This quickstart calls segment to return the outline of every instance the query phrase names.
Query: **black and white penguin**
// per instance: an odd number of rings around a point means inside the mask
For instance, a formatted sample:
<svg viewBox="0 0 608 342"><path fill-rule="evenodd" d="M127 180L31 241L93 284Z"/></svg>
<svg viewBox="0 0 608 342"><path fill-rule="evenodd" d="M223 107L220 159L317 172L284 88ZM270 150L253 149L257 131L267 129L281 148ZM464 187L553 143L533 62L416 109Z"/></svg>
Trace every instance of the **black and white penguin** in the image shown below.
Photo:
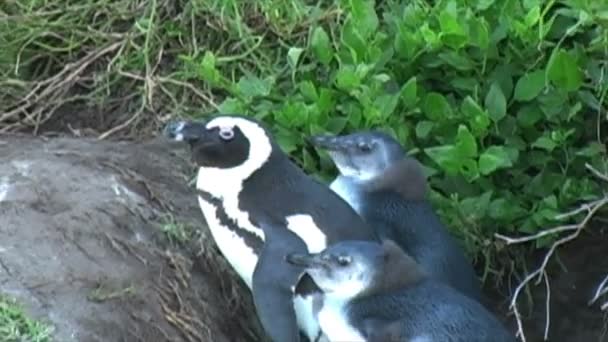
<svg viewBox="0 0 608 342"><path fill-rule="evenodd" d="M390 136L384 133L375 131L362 131L347 135L335 136L321 135L310 137L309 141L315 146L326 150L341 173L331 184L330 188L348 202L370 225L376 229L380 237L393 240L410 255L431 275L478 301L483 301L480 282L470 262L456 240L443 225L426 197L428 184L421 165L416 159L408 156L400 144Z"/></svg>
<svg viewBox="0 0 608 342"><path fill-rule="evenodd" d="M428 276L418 264L391 240L385 240L381 243L366 241L344 241L331 245L321 253L289 253L286 259L287 263L304 267L305 271L324 292L316 297L315 314L322 329L329 341L402 342L410 341L429 342L441 341L460 342L515 342L514 338L496 318L479 303L451 287Z"/></svg>
<svg viewBox="0 0 608 342"><path fill-rule="evenodd" d="M302 269L283 262L286 252L319 252L329 244L346 239L363 240L378 240L377 235L348 204L326 186L306 174L289 159L276 143L267 129L259 121L240 115L233 114L216 116L206 122L192 121L180 121L171 123L165 127L165 135L174 140L187 142L190 146L192 159L198 167L197 183L198 201L216 244L223 255L251 290L259 319L270 338L278 342L299 341L298 327L310 340L315 340L319 333L318 325L312 318L311 296L306 296L307 291L314 291L314 287L300 279Z"/></svg>

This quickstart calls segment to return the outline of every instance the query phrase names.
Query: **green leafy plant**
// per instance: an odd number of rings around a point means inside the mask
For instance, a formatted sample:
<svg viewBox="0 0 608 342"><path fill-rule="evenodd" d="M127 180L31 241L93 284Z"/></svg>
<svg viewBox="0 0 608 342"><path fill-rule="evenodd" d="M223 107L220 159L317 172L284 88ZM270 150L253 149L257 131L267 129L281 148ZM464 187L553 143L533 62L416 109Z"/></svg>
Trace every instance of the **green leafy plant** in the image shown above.
<svg viewBox="0 0 608 342"><path fill-rule="evenodd" d="M263 0L252 2L229 0L199 1L88 0L84 2L16 0L0 6L7 19L0 22L0 40L5 48L0 54L0 118L0 132L22 126L34 127L51 117L52 111L63 102L93 104L110 112L127 112L133 116L102 136L150 121L163 121L168 113L199 118L218 111L246 113L266 122L285 151L307 171L326 179L337 172L327 157L304 143L304 137L322 132L343 133L372 128L383 130L396 137L426 167L433 191L430 197L453 233L457 235L488 275L512 263L494 234L531 234L553 223L556 214L603 191L585 170L585 162L602 171L606 170L606 114L608 35L608 12L604 1L584 0L383 0L329 0L311 4L302 0ZM76 89L72 75L78 75L89 83ZM536 248L552 243L552 236L538 240ZM63 78L53 78L59 70L66 70Z"/></svg>
<svg viewBox="0 0 608 342"><path fill-rule="evenodd" d="M494 233L532 233L553 222L557 213L601 191L597 183L586 175L584 162L602 169L606 167L606 139L600 134L606 119L601 115L605 110L608 39L604 9L593 1L438 1L432 4L422 1L385 1L376 6L373 1L352 0L339 2L344 14L337 25L313 25L305 44L289 48L289 78L245 74L232 86L223 87L229 94L218 107L225 112L246 112L263 119L273 127L283 148L308 171L327 176L335 172L323 153L319 156L302 142L304 136L323 132L338 133L373 128L384 130L396 137L427 166L434 192L432 197L451 228L465 243L471 253L485 256L487 272L501 244L493 239ZM542 247L553 241L549 238L540 241L536 247ZM213 69L212 75L222 74L218 69Z"/></svg>

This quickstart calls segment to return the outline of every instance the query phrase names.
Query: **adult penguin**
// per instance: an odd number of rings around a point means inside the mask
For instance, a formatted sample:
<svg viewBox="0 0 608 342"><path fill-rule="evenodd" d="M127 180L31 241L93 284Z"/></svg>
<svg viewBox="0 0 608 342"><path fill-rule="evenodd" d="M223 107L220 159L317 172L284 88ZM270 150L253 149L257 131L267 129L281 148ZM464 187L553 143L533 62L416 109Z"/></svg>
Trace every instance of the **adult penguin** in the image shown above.
<svg viewBox="0 0 608 342"><path fill-rule="evenodd" d="M198 166L197 189L199 203L212 235L220 251L251 290L259 319L270 338L278 342L299 341L299 329L313 342L321 333L313 315L311 291L319 291L311 281L301 280L302 268L283 262L288 252L320 252L330 244L343 240L378 240L377 235L348 204L325 185L309 176L293 163L277 144L268 130L259 121L236 114L215 116L206 122L194 121L179 121L171 123L165 128L165 135L174 140L187 142L191 149L192 160Z"/></svg>

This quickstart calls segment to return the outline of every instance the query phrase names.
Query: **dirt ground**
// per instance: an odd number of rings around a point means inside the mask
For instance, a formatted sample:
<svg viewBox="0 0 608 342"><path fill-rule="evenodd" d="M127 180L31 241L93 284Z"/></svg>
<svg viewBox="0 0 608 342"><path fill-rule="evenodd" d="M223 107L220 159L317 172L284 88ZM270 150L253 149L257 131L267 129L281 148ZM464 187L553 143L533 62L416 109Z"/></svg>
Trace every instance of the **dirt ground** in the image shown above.
<svg viewBox="0 0 608 342"><path fill-rule="evenodd" d="M16 298L26 305L29 314L53 324L56 330L55 340L60 342L127 341L131 342L198 341L256 341L259 327L252 318L252 305L246 290L221 258L207 233L192 190L187 184L191 175L186 148L158 140L142 143L99 141L83 138L36 138L25 135L0 135L0 292ZM198 229L201 235L185 248L174 248L160 229L170 216L176 222Z"/></svg>
<svg viewBox="0 0 608 342"><path fill-rule="evenodd" d="M550 289L550 327L547 341L562 342L608 342L608 312L601 312L600 305L608 300L608 296L604 295L602 300L590 306L588 302L593 296L598 286L608 272L608 227L603 223L597 223L592 225L577 239L559 249L556 255L556 260L548 269ZM520 295L521 312L524 317L524 326L528 342L544 341L543 337L546 323L546 286L542 279L539 284L531 288L530 295L533 306L531 310L526 309L527 294ZM545 251L540 251L529 257L528 270L533 270L541 264L545 255ZM500 295L494 294L496 303L502 301L514 291L517 283L513 282L510 287L505 287ZM512 330L516 332L516 325L512 315L507 315L506 304L497 307L507 321Z"/></svg>
<svg viewBox="0 0 608 342"><path fill-rule="evenodd" d="M218 253L208 234L189 182L193 174L186 147L158 138L143 143L62 137L45 138L11 134L0 136L0 292L15 297L25 304L30 314L53 324L56 329L55 340L61 342L134 341L160 342L169 341L259 341L261 336L248 292ZM551 326L550 341L608 341L607 326L608 318L595 307L588 307L587 302L596 286L608 270L608 237L598 227L558 253L563 269L551 271ZM525 312L528 341L541 341L545 322L544 287L542 283L531 291L535 306L531 313ZM176 246L160 231L169 219L199 232L199 236L186 246ZM495 308L512 331L516 328L512 316L507 315L506 301L514 287L512 283L498 292L491 291ZM542 255L533 257L529 267L537 266Z"/></svg>

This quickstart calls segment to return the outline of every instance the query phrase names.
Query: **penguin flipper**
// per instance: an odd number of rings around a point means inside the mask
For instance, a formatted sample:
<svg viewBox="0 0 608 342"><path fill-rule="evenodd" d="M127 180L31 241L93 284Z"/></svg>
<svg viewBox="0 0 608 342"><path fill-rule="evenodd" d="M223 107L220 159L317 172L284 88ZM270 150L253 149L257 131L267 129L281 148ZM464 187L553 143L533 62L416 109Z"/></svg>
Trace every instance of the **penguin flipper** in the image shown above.
<svg viewBox="0 0 608 342"><path fill-rule="evenodd" d="M302 274L302 270L285 262L286 254L293 252L307 253L307 246L296 236L291 236L291 232L284 229L280 231L274 231L268 234L262 251L253 274L252 285L253 300L259 320L268 336L275 342L300 342L300 337L294 305L294 289ZM267 224L259 224L267 232L272 228ZM280 241L272 241L279 238L274 234L281 234Z"/></svg>

